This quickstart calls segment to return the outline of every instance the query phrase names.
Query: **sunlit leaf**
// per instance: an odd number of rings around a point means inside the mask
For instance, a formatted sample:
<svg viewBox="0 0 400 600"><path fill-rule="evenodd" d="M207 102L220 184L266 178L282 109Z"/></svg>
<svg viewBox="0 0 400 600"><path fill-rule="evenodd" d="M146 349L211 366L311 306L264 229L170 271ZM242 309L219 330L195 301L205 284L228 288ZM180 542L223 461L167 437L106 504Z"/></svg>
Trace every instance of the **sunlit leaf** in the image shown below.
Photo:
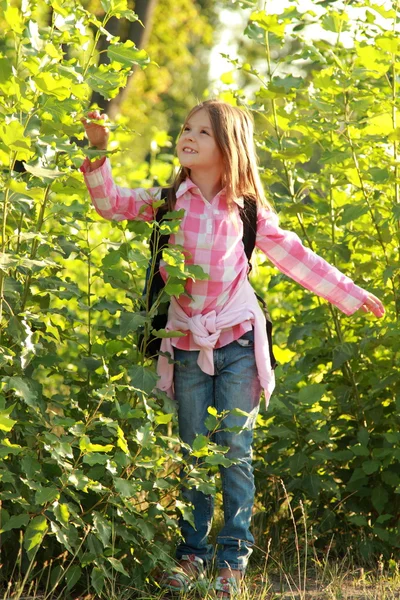
<svg viewBox="0 0 400 600"><path fill-rule="evenodd" d="M126 67L132 67L133 64L138 64L142 66L146 64L150 61L149 57L144 50L140 50L135 47L134 43L129 40L123 43L113 44L108 47L107 54L111 60L114 60L120 63Z"/></svg>

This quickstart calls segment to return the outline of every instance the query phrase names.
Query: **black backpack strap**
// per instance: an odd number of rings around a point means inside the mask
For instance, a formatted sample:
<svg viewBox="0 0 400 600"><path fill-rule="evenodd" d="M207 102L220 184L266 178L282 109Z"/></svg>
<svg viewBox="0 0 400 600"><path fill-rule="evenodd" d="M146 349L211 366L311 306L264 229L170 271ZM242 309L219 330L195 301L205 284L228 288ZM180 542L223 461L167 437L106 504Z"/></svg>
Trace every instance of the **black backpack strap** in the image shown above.
<svg viewBox="0 0 400 600"><path fill-rule="evenodd" d="M239 208L239 212L243 223L243 237L242 239L246 256L248 260L250 269L251 271L251 257L256 243L257 225L257 205L255 200L249 197L244 197L244 206Z"/></svg>
<svg viewBox="0 0 400 600"><path fill-rule="evenodd" d="M246 255L249 265L249 273L252 267L251 262L252 253L255 247L257 231L257 205L255 199L248 197L244 197L244 207L239 209L240 215L243 222L243 237L242 239ZM266 320L266 326L271 366L273 370L277 367L277 362L273 352L272 331L272 322L267 305L263 298L256 294L255 295L263 310Z"/></svg>

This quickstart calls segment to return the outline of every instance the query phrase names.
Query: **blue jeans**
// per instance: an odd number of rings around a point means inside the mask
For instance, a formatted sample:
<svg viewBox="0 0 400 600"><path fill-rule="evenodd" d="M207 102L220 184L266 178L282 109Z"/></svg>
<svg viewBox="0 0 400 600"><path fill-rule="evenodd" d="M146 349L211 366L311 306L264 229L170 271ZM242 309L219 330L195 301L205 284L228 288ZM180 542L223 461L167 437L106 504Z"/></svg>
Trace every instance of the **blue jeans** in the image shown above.
<svg viewBox="0 0 400 600"><path fill-rule="evenodd" d="M219 445L228 447L227 458L239 460L237 464L220 468L222 482L224 525L218 536L217 568L229 567L236 570L245 571L255 541L250 531L250 523L255 491L252 464L252 451L253 429L258 412L261 389L255 364L253 331L249 331L238 340L214 351L215 374L211 376L203 372L197 364L199 351L174 350L175 360L174 376L175 396L178 406L179 433L182 440L191 446L197 434L209 435L205 422L208 407L215 407L219 413L237 408L249 413L250 417L227 415L212 439ZM177 549L177 559L186 554L194 554L209 563L215 553L207 540L211 528L214 506L214 497L195 490L183 488L182 493L185 500L192 503L196 530L184 519L180 518L180 526L183 539ZM239 434L225 430L234 427L244 428Z"/></svg>

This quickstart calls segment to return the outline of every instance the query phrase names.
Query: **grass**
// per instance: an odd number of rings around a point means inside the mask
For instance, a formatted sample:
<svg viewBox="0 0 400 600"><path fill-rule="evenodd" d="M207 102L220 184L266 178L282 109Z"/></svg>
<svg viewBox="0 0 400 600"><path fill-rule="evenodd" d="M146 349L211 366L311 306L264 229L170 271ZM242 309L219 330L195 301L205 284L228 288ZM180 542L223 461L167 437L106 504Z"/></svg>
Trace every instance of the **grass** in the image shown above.
<svg viewBox="0 0 400 600"><path fill-rule="evenodd" d="M264 560L252 565L247 574L245 584L240 595L240 600L400 600L400 565L393 562L386 566L379 562L374 569L368 571L352 566L351 557L346 557L340 561L320 561L309 555L306 576L303 565L299 572L295 556L291 565L282 565L278 556L274 557L272 552L268 551L264 556ZM14 579L0 595L1 600L60 600L67 597L66 590L54 593L53 585L47 587L43 581L39 583L34 581L24 585L22 580ZM139 590L130 587L122 588L111 581L105 589L107 600L161 600L167 596L154 584L148 584L147 589ZM196 589L185 595L179 596L179 600L213 599L211 574L210 579L197 585ZM75 600L100 600L89 588L87 593L78 596L67 596Z"/></svg>
<svg viewBox="0 0 400 600"><path fill-rule="evenodd" d="M368 570L356 566L351 548L341 560L333 558L331 544L322 555L318 554L313 543L313 536L307 525L307 516L302 504L296 509L301 511L300 525L296 521L290 500L283 485L287 503L288 518L291 522L293 544L283 543L281 538L272 543L272 538L268 539L263 527L255 528L255 537L263 547L256 546L239 600L400 600L400 561L390 560L385 563L381 559ZM79 596L67 593L65 583L49 579L47 565L38 565L32 560L27 571L21 569L22 543L21 539L21 551L15 566L12 579L0 593L0 600L93 600L99 600L88 580L87 591ZM143 589L136 589L130 586L122 587L116 576L107 580L101 598L109 600L162 600L168 596L151 580ZM211 600L214 596L212 586L215 569L210 569L209 577L188 594L174 597L180 600ZM211 540L215 542L216 534L222 523L221 503L219 499ZM64 573L69 567L67 555L65 555Z"/></svg>

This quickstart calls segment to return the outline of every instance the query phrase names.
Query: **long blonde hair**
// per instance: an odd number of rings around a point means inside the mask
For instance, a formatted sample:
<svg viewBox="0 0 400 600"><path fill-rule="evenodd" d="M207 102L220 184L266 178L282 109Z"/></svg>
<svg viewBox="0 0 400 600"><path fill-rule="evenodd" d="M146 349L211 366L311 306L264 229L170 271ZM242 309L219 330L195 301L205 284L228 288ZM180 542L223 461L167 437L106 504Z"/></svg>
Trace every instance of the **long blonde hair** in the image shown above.
<svg viewBox="0 0 400 600"><path fill-rule="evenodd" d="M251 114L246 109L236 107L222 101L211 99L200 103L193 108L186 117L184 127L189 119L197 112L202 109L206 110L210 118L212 128L216 142L222 154L224 165L222 184L226 191L228 206L232 207L235 198L243 196L253 200L259 205L275 210L265 197L258 170L258 161L253 137L254 129L254 122ZM181 166L176 176L172 187L175 192L181 183L190 175L190 169Z"/></svg>

